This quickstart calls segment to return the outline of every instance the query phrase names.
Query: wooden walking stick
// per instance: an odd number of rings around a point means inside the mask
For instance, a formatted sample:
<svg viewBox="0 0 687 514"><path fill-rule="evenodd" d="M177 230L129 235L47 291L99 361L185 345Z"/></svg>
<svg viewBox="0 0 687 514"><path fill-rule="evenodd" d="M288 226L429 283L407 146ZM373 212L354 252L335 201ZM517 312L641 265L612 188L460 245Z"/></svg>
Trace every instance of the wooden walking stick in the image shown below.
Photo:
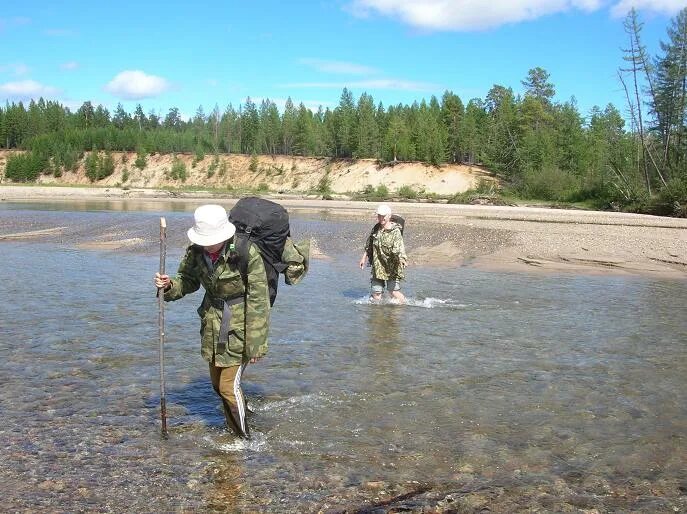
<svg viewBox="0 0 687 514"><path fill-rule="evenodd" d="M164 341L165 337L164 326L164 288L158 288L158 300L159 314L158 318L159 340L160 383L160 403L161 431L162 437L166 439L168 437L166 417L165 382L164 365ZM160 259L159 272L162 276L165 272L166 242L166 221L164 217L160 217Z"/></svg>

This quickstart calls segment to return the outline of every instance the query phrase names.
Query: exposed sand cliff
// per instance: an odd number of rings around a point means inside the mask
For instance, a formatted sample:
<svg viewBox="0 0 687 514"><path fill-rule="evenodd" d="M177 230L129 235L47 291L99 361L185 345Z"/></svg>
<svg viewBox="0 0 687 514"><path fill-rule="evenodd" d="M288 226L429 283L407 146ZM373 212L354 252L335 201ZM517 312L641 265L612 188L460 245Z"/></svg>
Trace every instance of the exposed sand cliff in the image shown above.
<svg viewBox="0 0 687 514"><path fill-rule="evenodd" d="M344 160L290 156L257 156L257 162L252 166L252 157L248 155L208 155L198 163L192 154L162 154L148 155L146 167L140 171L135 165L136 153L114 152L115 172L109 177L92 183L86 175L83 161L76 172L66 172L60 177L44 175L38 178L38 184L87 185L111 187L120 186L131 188L166 188L197 187L242 189L247 188L256 188L264 183L269 190L287 193L301 194L316 188L323 177L327 177L330 189L335 193L342 193L361 191L367 186L376 187L383 183L391 193L406 185L417 192L451 195L471 189L482 179L493 180L492 174L477 166L457 165L430 166L420 163L398 163L394 165L380 165L372 159ZM184 181L171 178L172 165L176 157L184 163L187 176ZM9 151L2 151L0 155L0 182L6 182L3 176Z"/></svg>

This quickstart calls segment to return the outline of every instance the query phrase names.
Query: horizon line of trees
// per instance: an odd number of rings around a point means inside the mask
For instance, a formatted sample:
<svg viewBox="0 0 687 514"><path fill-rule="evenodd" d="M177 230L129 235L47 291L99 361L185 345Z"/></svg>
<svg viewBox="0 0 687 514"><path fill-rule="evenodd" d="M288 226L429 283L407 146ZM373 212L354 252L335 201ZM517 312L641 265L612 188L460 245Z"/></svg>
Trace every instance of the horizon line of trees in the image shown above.
<svg viewBox="0 0 687 514"><path fill-rule="evenodd" d="M10 168L10 180L31 180L41 173L59 174L76 166L88 151L135 151L139 153L227 153L316 156L334 158L373 158L384 162L419 161L437 165L445 163L481 164L494 172L522 197L564 201L591 201L600 207L619 206L639 210L659 210L681 215L687 202L687 7L671 20L660 56L650 57L641 41L642 23L633 9L623 22L629 42L622 58L628 65L617 72L626 92L630 128L616 106L594 107L586 118L580 114L574 98L562 103L554 102L555 87L545 69L534 67L523 81L524 95L515 95L511 87L495 84L485 97L464 101L452 91L408 104L385 106L365 92L357 99L344 87L337 108L313 111L288 99L282 113L269 98L256 104L249 97L236 108L231 103L221 112L217 104L208 115L200 105L193 117L185 122L175 106L163 117L151 112L146 115L139 103L131 115L119 104L112 114L104 106L85 102L74 112L54 101L32 100L27 107L21 102L0 107L0 148L29 150L30 156Z"/></svg>

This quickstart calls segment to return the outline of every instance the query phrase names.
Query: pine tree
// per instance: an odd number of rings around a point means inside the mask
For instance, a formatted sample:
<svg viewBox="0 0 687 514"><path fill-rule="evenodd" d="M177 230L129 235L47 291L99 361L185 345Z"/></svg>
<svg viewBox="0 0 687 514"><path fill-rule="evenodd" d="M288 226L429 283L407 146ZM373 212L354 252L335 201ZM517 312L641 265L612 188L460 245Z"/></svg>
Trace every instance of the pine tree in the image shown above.
<svg viewBox="0 0 687 514"><path fill-rule="evenodd" d="M142 107L140 104L137 104L134 115L133 117L138 127L138 130L141 131L145 128L147 128L147 120Z"/></svg>
<svg viewBox="0 0 687 514"><path fill-rule="evenodd" d="M379 158L379 132L376 119L376 112L373 99L369 94L363 93L358 102L356 113L357 140L355 156L359 158Z"/></svg>
<svg viewBox="0 0 687 514"><path fill-rule="evenodd" d="M289 155L293 154L293 148L296 130L296 124L297 114L290 96L286 101L282 118L282 139L283 153Z"/></svg>
<svg viewBox="0 0 687 514"><path fill-rule="evenodd" d="M339 104L335 110L336 130L337 154L338 157L348 158L352 157L356 149L356 112L352 94L347 88L343 88Z"/></svg>
<svg viewBox="0 0 687 514"><path fill-rule="evenodd" d="M455 163L461 161L463 152L461 137L461 126L464 115L464 107L461 99L450 91L446 91L443 96L441 106L443 123L445 128L447 137L446 150L449 161Z"/></svg>
<svg viewBox="0 0 687 514"><path fill-rule="evenodd" d="M687 138L685 138L685 124L687 120L687 7L672 19L668 30L669 42L660 44L663 54L657 61L655 69L655 100L651 107L651 113L655 116L657 123L657 130L660 135L662 150L661 154L662 170L664 175L669 179L671 173L683 174L686 179L684 166L687 156Z"/></svg>
<svg viewBox="0 0 687 514"><path fill-rule="evenodd" d="M240 119L242 139L242 153L250 154L257 153L259 150L258 146L259 116L256 106L248 96L244 104Z"/></svg>

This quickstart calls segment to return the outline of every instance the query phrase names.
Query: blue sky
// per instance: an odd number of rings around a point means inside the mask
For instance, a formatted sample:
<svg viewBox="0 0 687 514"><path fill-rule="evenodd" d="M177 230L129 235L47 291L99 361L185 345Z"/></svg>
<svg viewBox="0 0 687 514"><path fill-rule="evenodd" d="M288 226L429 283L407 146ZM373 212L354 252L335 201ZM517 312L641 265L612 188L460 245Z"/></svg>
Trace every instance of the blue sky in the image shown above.
<svg viewBox="0 0 687 514"><path fill-rule="evenodd" d="M111 3L74 0L55 2L29 0L6 3L0 13L0 103L41 98L57 100L74 110L87 100L113 110L120 102L130 114L140 102L146 114L152 110L163 116L174 106L185 116L192 116L201 105L207 115L217 105L222 112L230 102L236 107L250 97L256 103L267 97L282 106L287 97L314 110L338 105L343 87L349 87L356 101L364 91L386 106L441 96L446 89L458 94L465 103L473 97L484 98L495 83L520 92L528 70L538 66L547 70L556 89L555 101L564 102L574 96L583 115L593 106L613 103L624 112L625 98L617 74L628 39L622 26L625 13L634 5L644 23L643 40L651 55L656 55L672 16L687 5L687 0L404 0L202 1L198 2L126 0Z"/></svg>

